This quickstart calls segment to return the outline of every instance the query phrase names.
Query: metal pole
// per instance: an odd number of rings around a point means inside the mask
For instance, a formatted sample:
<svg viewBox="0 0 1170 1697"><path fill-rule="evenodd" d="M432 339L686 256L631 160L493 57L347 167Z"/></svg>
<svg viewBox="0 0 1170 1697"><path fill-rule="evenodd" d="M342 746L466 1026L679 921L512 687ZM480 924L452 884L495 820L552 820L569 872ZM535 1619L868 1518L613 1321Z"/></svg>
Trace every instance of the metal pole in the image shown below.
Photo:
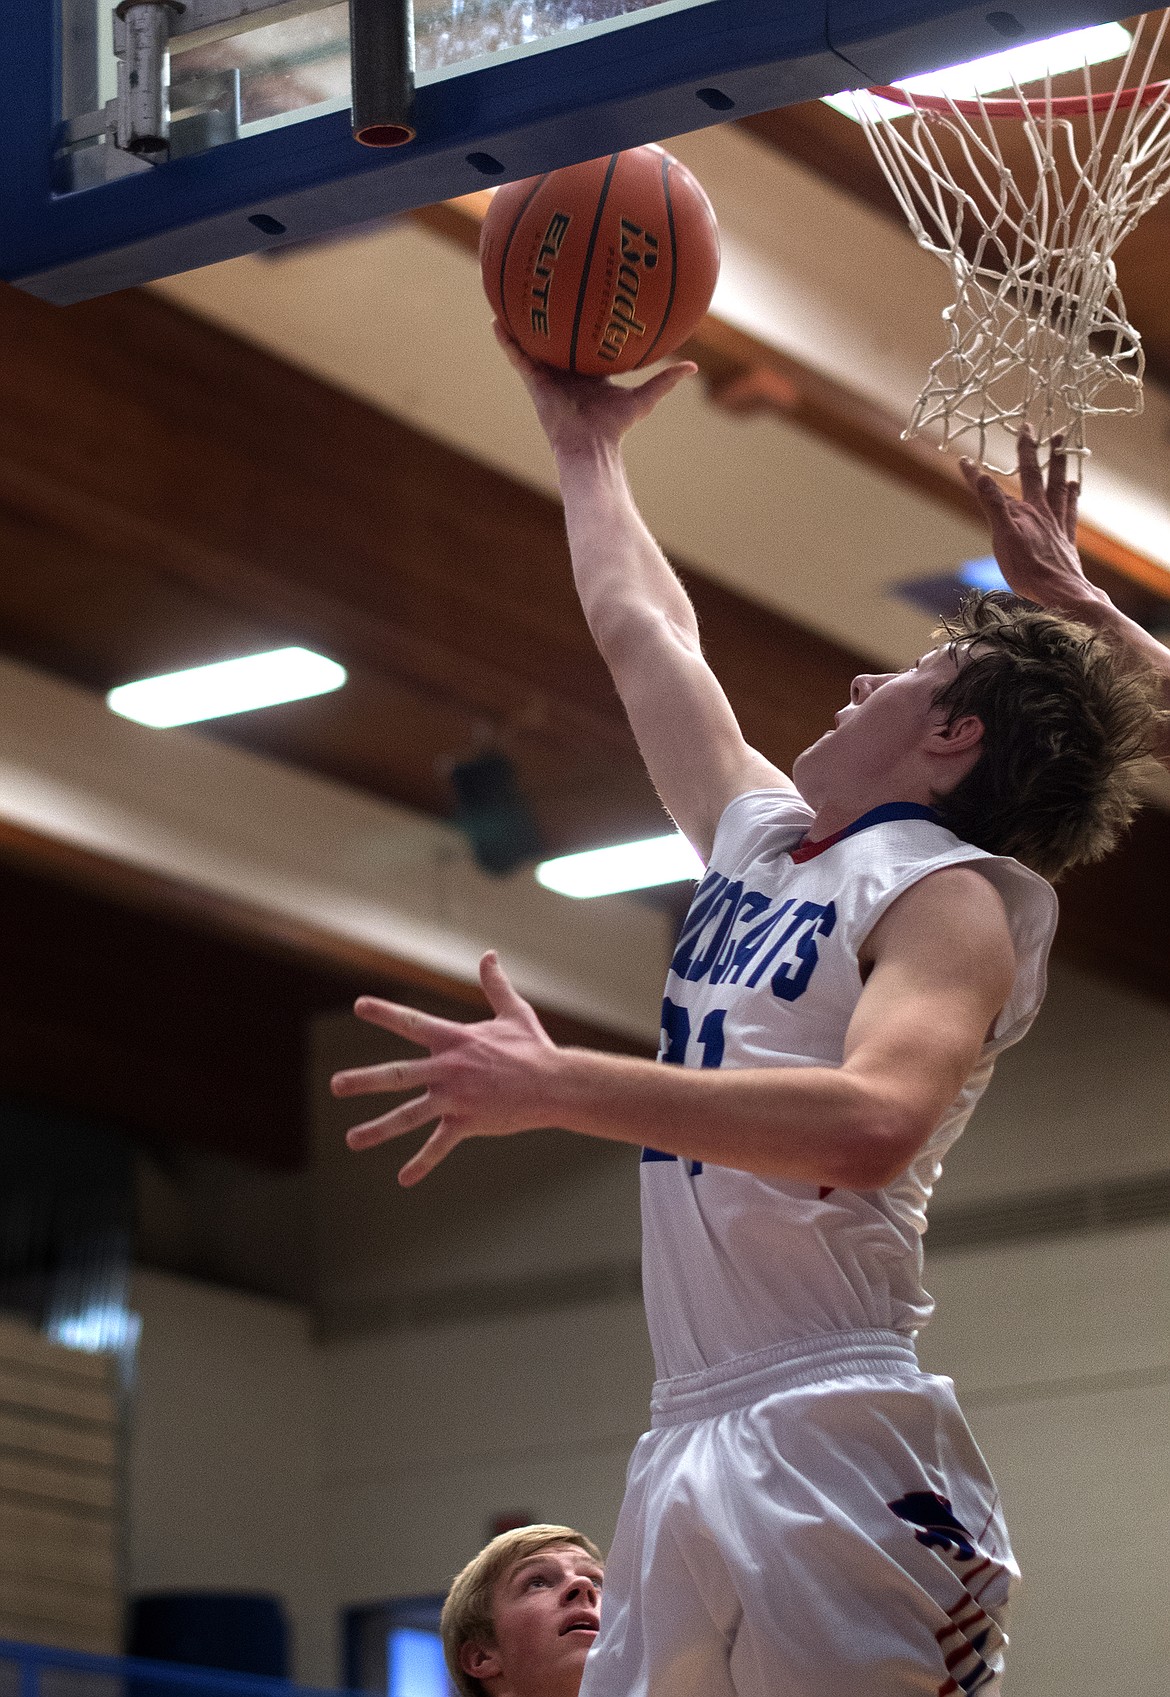
<svg viewBox="0 0 1170 1697"><path fill-rule="evenodd" d="M401 146L415 138L414 107L414 25L412 0L349 0L352 92L352 129L356 141L371 147Z"/></svg>
<svg viewBox="0 0 1170 1697"><path fill-rule="evenodd" d="M118 147L135 154L165 154L169 138L169 106L168 97L169 63L167 51L172 13L182 9L177 0L124 0L114 11L124 30L123 46L118 63L118 84L116 141Z"/></svg>

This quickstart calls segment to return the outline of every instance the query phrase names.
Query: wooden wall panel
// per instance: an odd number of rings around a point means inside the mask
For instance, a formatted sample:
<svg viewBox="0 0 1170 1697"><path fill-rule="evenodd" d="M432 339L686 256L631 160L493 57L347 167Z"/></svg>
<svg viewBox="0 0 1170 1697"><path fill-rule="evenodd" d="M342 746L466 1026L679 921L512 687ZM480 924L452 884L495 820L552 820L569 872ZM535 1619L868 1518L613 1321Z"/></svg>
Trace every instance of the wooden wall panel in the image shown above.
<svg viewBox="0 0 1170 1697"><path fill-rule="evenodd" d="M119 1567L119 1415L115 1363L110 1355L92 1355L55 1345L18 1320L0 1314L0 1637L113 1654L121 1649L123 1600Z"/></svg>

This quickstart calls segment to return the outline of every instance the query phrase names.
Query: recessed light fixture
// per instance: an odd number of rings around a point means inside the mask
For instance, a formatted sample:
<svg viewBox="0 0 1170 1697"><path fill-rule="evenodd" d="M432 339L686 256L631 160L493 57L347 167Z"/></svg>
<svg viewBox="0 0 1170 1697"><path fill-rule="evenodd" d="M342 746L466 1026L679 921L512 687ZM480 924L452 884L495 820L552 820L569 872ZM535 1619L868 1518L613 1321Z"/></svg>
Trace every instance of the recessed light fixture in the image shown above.
<svg viewBox="0 0 1170 1697"><path fill-rule="evenodd" d="M558 857L538 864L535 874L538 882L545 887L575 898L589 898L700 878L704 869L702 861L683 835L677 832L667 835Z"/></svg>
<svg viewBox="0 0 1170 1697"><path fill-rule="evenodd" d="M292 647L219 662L118 686L107 694L107 705L117 714L154 727L170 727L253 710L329 692L346 683L347 673L338 663L303 648Z"/></svg>
<svg viewBox="0 0 1170 1697"><path fill-rule="evenodd" d="M1040 81L1049 75L1054 76L1123 57L1132 43L1132 34L1119 23L1110 23L1064 33L1043 41L1020 46L935 72L900 80L894 85L913 93L967 99ZM824 103L860 122L852 95L848 92L826 97ZM883 117L906 116L907 109L871 95L865 105Z"/></svg>

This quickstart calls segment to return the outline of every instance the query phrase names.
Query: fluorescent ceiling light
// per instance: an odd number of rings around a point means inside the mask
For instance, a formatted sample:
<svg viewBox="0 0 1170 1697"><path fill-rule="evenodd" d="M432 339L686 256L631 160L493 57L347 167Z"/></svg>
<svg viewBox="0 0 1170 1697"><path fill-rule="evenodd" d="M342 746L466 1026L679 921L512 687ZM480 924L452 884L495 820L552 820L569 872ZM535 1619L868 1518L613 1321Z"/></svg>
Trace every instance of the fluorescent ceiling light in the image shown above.
<svg viewBox="0 0 1170 1697"><path fill-rule="evenodd" d="M699 878L704 870L702 861L682 834L677 832L669 835L558 857L537 865L535 876L544 887L575 898L588 898Z"/></svg>
<svg viewBox="0 0 1170 1697"><path fill-rule="evenodd" d="M211 664L119 686L107 694L107 706L120 715L154 727L170 727L256 709L329 692L346 683L346 670L331 660L298 646L279 650Z"/></svg>
<svg viewBox="0 0 1170 1697"><path fill-rule="evenodd" d="M1061 34L1047 40L1020 46L953 67L897 81L896 86L914 93L968 99L1028 84L1090 65L1121 58L1128 52L1133 36L1119 23L1110 23ZM824 103L860 122L852 94L845 93L827 97ZM883 117L905 116L907 109L872 96L865 103Z"/></svg>

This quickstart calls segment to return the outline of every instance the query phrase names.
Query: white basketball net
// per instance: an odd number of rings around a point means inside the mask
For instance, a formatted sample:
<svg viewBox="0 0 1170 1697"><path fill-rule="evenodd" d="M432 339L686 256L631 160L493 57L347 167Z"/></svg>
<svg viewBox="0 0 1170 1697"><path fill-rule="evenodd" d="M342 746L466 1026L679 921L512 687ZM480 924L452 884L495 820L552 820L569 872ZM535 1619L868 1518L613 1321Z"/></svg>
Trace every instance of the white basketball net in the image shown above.
<svg viewBox="0 0 1170 1697"><path fill-rule="evenodd" d="M1084 421L1091 414L1131 414L1141 411L1144 358L1139 334L1127 320L1112 257L1119 244L1170 186L1170 86L1151 82L1156 56L1170 22L1169 10L1148 31L1142 18L1121 70L1118 91L1094 112L1088 66L1084 74L1089 111L1074 122L1054 109L1049 78L1043 99L1027 101L1017 85L1010 120L1028 140L1029 167L1025 180L1004 161L995 129L1003 123L1004 100L935 98L928 103L908 92L906 118L884 117L867 90L853 96L873 151L919 243L951 266L956 301L944 311L950 346L933 364L905 434L941 433L941 445L974 435L980 462L988 464L987 434L1002 426L1014 435L1028 421L1041 444L1060 431L1071 453L1085 455ZM1128 106L1120 91L1139 91Z"/></svg>

